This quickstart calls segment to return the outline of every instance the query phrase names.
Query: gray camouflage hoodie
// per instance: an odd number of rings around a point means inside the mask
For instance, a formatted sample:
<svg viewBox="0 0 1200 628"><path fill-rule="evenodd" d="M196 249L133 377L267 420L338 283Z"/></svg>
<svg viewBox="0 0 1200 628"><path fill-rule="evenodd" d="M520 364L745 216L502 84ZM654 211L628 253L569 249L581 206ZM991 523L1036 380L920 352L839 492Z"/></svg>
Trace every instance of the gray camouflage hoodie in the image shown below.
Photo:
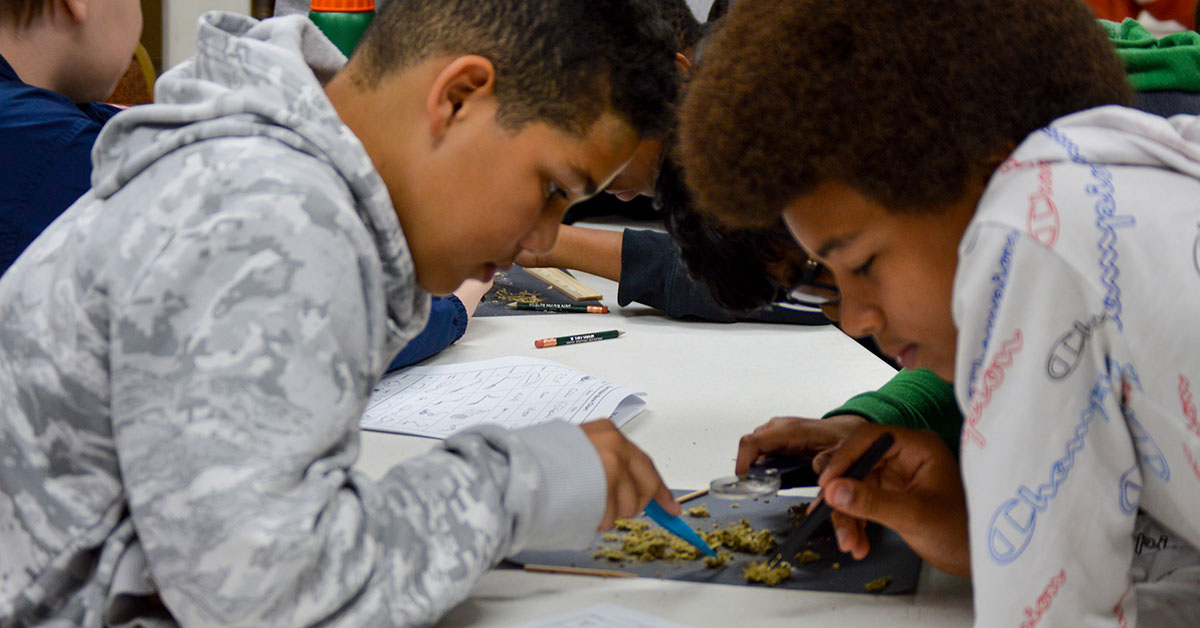
<svg viewBox="0 0 1200 628"><path fill-rule="evenodd" d="M281 626L313 625L375 626L429 624L465 596L481 574L503 556L525 548L581 545L591 538L604 508L605 472L581 429L560 422L511 433L494 427L456 435L428 455L399 464L377 483L352 470L359 449L358 416L388 360L426 321L429 297L415 283L412 260L387 192L358 140L340 121L320 86L345 60L304 17L262 21L214 12L201 19L196 57L163 75L157 85L157 103L120 114L104 129L94 150L93 189L56 221L0 280L0 626L138 624Z"/></svg>

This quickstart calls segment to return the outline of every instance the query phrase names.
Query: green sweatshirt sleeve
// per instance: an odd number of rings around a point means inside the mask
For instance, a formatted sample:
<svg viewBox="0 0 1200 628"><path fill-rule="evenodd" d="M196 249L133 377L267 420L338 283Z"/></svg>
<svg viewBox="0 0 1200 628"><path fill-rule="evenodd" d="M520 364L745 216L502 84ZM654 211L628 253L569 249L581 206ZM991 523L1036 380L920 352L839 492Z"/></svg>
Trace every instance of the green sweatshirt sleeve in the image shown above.
<svg viewBox="0 0 1200 628"><path fill-rule="evenodd" d="M841 406L825 414L823 418L837 415L852 414L861 416L873 422L886 425L894 425L914 429L931 429L937 432L954 452L958 452L960 435L963 419L956 402L952 385L926 369L900 370L892 379L878 390L860 394L851 398Z"/></svg>

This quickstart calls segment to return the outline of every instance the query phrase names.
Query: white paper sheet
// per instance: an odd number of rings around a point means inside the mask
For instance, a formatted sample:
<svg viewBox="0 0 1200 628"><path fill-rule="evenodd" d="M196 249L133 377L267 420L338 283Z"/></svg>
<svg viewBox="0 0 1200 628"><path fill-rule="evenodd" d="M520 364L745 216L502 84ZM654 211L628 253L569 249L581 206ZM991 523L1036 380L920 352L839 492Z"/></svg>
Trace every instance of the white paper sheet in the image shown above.
<svg viewBox="0 0 1200 628"><path fill-rule="evenodd" d="M554 419L561 419L576 424L597 418L611 418L619 427L639 414L646 405L640 393L551 361L525 357L507 357L490 360L448 365L408 367L385 376L373 391L360 422L361 428L439 438L444 438L467 427L485 423L497 423L510 428L524 427Z"/></svg>
<svg viewBox="0 0 1200 628"><path fill-rule="evenodd" d="M612 604L600 604L559 616L521 624L513 628L689 628L688 626L666 620L644 613Z"/></svg>

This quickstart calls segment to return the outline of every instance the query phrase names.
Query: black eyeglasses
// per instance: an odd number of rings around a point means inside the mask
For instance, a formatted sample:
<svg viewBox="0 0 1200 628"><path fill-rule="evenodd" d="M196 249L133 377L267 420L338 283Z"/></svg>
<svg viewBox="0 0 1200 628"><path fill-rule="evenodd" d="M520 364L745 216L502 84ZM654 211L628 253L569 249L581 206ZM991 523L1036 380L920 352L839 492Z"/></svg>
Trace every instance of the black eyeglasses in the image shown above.
<svg viewBox="0 0 1200 628"><path fill-rule="evenodd" d="M832 272L811 258L805 261L804 269L798 280L786 287L781 286L776 301L783 304L794 304L815 307L836 304L840 299L840 292L836 284L832 283Z"/></svg>

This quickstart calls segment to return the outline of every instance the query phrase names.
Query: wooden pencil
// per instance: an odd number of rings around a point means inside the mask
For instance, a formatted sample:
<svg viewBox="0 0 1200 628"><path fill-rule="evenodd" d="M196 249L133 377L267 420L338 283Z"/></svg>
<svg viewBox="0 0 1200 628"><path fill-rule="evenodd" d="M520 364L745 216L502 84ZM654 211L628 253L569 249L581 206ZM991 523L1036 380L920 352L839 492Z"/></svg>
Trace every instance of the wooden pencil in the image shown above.
<svg viewBox="0 0 1200 628"><path fill-rule="evenodd" d="M709 494L709 488L705 488L689 493L685 494L677 498L677 502L681 504L685 502Z"/></svg>
<svg viewBox="0 0 1200 628"><path fill-rule="evenodd" d="M531 572L550 573L590 576L612 578L636 578L638 574L612 570L547 565L525 564L524 569Z"/></svg>

